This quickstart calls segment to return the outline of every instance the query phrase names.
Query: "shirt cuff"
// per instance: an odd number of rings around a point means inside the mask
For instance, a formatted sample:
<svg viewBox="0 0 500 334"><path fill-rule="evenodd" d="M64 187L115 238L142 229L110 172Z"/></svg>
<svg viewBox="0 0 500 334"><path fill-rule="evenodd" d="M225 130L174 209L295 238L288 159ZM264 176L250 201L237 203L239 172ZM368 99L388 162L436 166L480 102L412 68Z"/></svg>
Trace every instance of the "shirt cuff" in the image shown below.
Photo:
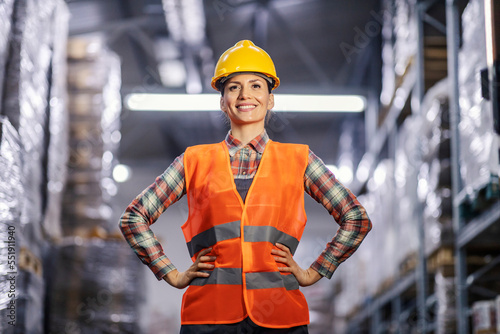
<svg viewBox="0 0 500 334"><path fill-rule="evenodd" d="M176 268L165 255L163 255L157 259L150 264L149 267L155 275L158 280L162 280L165 275L172 271L176 269Z"/></svg>
<svg viewBox="0 0 500 334"><path fill-rule="evenodd" d="M327 278L330 279L337 268L339 264L334 262L330 262L324 261L320 262L319 260L316 260L310 267L317 272L322 276Z"/></svg>

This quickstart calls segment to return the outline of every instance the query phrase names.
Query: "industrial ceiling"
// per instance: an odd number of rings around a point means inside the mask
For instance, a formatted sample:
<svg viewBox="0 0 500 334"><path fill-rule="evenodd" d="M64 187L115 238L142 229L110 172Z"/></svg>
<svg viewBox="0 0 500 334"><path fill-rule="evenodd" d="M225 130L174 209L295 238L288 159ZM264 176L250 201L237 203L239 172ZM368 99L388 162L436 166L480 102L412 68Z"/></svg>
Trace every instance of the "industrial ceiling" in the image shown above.
<svg viewBox="0 0 500 334"><path fill-rule="evenodd" d="M250 39L267 51L273 59L282 84L274 94L361 94L367 97L369 107L376 108L380 89L380 48L381 14L378 0L355 1L340 0L149 0L67 0L71 13L70 36L101 33L106 36L109 47L120 56L122 63L122 97L134 92L165 93L213 93L210 81L217 58L227 49L242 39ZM221 141L229 129L220 112L175 112L131 111L124 109L122 115L122 140L119 159L124 163L160 159L172 160L189 145ZM347 156L356 164L365 149L364 115L341 113L275 113L268 127L272 140L305 143L327 163L337 164L340 158Z"/></svg>

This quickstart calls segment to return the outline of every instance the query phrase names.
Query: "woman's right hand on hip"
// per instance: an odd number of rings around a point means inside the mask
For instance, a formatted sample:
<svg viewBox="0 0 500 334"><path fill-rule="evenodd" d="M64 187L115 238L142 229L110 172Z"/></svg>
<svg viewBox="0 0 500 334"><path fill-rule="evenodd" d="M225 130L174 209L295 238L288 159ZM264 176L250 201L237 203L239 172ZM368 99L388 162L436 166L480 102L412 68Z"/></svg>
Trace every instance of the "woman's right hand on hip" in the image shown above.
<svg viewBox="0 0 500 334"><path fill-rule="evenodd" d="M208 256L207 254L211 252L213 248L207 248L207 249L200 251L195 261L187 270L183 272L179 272L177 269L173 270L164 276L163 279L172 286L181 289L187 287L192 280L199 277L206 278L210 276L210 274L202 271L203 270L210 270L214 268L214 265L206 262L212 262L216 260L216 256Z"/></svg>

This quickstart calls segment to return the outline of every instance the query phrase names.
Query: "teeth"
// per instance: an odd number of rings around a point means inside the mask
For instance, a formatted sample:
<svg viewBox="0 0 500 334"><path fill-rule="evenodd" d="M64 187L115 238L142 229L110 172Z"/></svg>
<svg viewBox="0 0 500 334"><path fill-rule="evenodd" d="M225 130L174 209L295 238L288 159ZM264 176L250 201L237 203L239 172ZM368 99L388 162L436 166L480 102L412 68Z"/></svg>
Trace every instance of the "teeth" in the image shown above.
<svg viewBox="0 0 500 334"><path fill-rule="evenodd" d="M256 107L252 105L244 105L242 106L238 106L238 109L250 109Z"/></svg>

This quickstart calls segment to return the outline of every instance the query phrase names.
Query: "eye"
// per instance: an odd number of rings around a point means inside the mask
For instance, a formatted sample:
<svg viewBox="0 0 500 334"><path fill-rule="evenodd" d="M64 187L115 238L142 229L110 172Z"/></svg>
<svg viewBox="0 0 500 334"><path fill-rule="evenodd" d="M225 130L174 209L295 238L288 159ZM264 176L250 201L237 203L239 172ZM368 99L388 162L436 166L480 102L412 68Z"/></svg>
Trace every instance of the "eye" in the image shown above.
<svg viewBox="0 0 500 334"><path fill-rule="evenodd" d="M251 86L256 89L257 89L261 88L261 84L259 83L255 83Z"/></svg>
<svg viewBox="0 0 500 334"><path fill-rule="evenodd" d="M239 87L236 85L230 85L228 88L229 91L233 91L237 89Z"/></svg>

